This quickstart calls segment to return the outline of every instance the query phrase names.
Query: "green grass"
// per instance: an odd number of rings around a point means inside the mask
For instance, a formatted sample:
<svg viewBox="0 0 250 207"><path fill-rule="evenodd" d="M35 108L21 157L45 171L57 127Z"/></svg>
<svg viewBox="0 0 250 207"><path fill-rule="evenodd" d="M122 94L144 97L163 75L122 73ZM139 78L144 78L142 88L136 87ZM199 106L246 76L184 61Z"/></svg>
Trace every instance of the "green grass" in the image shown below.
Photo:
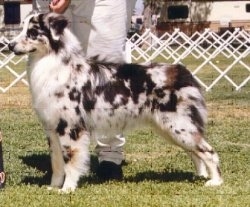
<svg viewBox="0 0 250 207"><path fill-rule="evenodd" d="M191 161L182 150L174 146L167 145L148 128L136 131L128 135L125 150L127 165L123 166L124 180L120 182L100 182L94 172L97 165L97 160L93 151L94 147L93 143L90 148L92 156L91 172L89 176L82 178L75 193L67 194L60 194L56 191L49 191L45 188L50 181L50 169L48 147L43 130L36 116L31 108L29 92L27 88L19 84L6 94L0 94L0 127L4 137L3 141L5 168L7 175L7 182L4 190L0 191L0 206L44 206L70 206L74 207L83 206L118 206L152 207L167 206L185 207L190 206L212 206L216 207L225 206L250 206L250 143L249 139L250 131L250 86L249 82L241 91L236 92L224 81L210 91L205 93L209 112L209 118L206 134L210 142L220 154L222 172L225 182L221 187L204 187L205 180L194 175L194 168Z"/></svg>

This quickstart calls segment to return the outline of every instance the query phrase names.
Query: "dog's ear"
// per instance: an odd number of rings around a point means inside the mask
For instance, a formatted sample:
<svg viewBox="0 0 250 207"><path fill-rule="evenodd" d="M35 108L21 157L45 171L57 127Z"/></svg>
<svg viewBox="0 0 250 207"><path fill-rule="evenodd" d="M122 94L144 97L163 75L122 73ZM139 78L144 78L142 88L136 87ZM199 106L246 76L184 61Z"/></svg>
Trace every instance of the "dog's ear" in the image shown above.
<svg viewBox="0 0 250 207"><path fill-rule="evenodd" d="M68 23L67 19L64 16L60 15L56 15L58 16L53 16L49 18L49 22L51 34L53 39L57 41L61 38L60 37L63 33L65 28L67 27Z"/></svg>

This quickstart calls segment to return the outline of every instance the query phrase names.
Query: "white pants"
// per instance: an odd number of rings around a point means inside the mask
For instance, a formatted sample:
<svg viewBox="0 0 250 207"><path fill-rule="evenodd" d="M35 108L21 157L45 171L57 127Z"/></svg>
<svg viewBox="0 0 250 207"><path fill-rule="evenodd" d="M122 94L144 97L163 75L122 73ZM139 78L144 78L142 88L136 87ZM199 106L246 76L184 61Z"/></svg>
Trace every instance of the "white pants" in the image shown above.
<svg viewBox="0 0 250 207"><path fill-rule="evenodd" d="M72 23L72 29L82 44L85 54L89 57L98 56L101 60L105 59L106 61L119 62L125 62L125 44L127 32L130 25L132 13L136 0L72 0L70 9L71 13ZM114 137L96 137L97 142L96 151L98 156L99 162L106 161L110 161L119 165L124 158L123 149L125 143L125 139L121 134Z"/></svg>
<svg viewBox="0 0 250 207"><path fill-rule="evenodd" d="M116 136L111 138L105 137L96 137L97 145L95 150L98 157L99 162L106 161L110 161L115 163L118 165L120 165L122 161L123 159L124 161L123 147L125 143L125 138L121 135L116 135Z"/></svg>
<svg viewBox="0 0 250 207"><path fill-rule="evenodd" d="M136 0L72 0L70 6L65 13L71 21L71 28L80 41L87 57L91 57L98 56L100 60L103 60L115 62L125 62L125 43L127 32L130 26L131 18L135 6ZM123 147L125 143L125 139L121 134L114 137L96 137L97 143L96 152L98 156L99 162L104 161L104 160L113 162L120 165L124 158L123 151ZM44 11L47 1L37 0L37 4L36 8Z"/></svg>
<svg viewBox="0 0 250 207"><path fill-rule="evenodd" d="M72 21L72 28L74 32L82 44L85 54L90 57L99 56L100 61L104 59L108 61L117 62L125 61L125 42L128 29L130 25L132 12L135 5L136 0L72 0L70 8L67 12L68 15L71 15Z"/></svg>

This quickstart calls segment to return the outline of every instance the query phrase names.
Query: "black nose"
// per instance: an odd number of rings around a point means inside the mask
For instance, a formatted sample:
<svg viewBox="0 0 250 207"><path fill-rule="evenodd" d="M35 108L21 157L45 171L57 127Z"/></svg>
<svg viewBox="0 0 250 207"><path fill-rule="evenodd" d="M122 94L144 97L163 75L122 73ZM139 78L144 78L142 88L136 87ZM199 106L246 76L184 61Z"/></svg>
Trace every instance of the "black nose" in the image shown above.
<svg viewBox="0 0 250 207"><path fill-rule="evenodd" d="M12 42L8 44L9 50L13 51L16 44L15 42Z"/></svg>

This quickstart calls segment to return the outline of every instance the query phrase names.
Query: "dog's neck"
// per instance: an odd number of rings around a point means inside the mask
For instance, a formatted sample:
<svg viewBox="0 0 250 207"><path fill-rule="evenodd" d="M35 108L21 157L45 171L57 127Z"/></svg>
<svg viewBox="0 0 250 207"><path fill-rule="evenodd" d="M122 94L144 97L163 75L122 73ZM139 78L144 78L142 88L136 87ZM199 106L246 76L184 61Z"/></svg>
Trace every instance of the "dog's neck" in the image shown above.
<svg viewBox="0 0 250 207"><path fill-rule="evenodd" d="M77 56L80 55L84 57L83 51L81 45L81 44L73 33L67 28L64 31L63 35L61 37L61 41L63 42L63 46L58 52L62 53L71 54L76 54Z"/></svg>

